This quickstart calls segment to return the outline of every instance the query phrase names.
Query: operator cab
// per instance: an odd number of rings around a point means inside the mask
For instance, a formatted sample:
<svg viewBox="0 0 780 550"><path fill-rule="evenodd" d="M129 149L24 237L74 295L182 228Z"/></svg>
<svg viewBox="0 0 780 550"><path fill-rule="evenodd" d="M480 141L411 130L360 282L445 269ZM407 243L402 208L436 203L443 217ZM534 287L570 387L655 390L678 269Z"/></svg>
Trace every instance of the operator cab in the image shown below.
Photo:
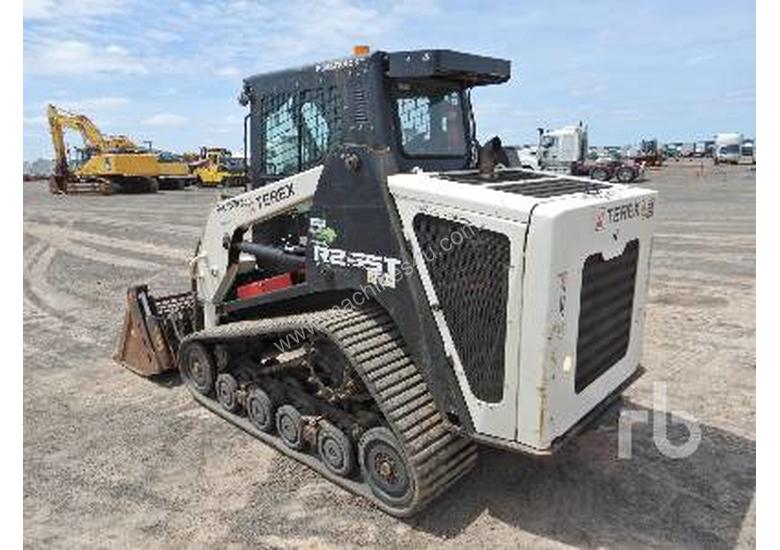
<svg viewBox="0 0 780 550"><path fill-rule="evenodd" d="M361 145L391 153L398 172L407 172L417 167L425 171L458 170L477 167L477 146L469 90L476 86L501 83L510 79L510 61L445 50L419 50L402 52L381 52L329 61L296 69L258 75L245 80L241 100L250 105L248 142L251 153L251 179L253 188L298 173L323 163L326 156L336 151L342 145Z"/></svg>

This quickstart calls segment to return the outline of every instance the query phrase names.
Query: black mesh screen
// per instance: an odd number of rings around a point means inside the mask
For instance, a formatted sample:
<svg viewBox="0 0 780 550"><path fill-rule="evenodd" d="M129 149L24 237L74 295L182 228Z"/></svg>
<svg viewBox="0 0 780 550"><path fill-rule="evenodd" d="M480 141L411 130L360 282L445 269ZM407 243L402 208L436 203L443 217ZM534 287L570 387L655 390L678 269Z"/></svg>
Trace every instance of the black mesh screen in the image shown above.
<svg viewBox="0 0 780 550"><path fill-rule="evenodd" d="M544 198L579 193L590 193L611 187L610 185L602 183L567 179L557 179L545 181L520 183L514 185L507 185L493 188L496 190L510 193L514 193L537 198Z"/></svg>
<svg viewBox="0 0 780 550"><path fill-rule="evenodd" d="M445 179L462 183L482 185L486 185L490 186L491 184L517 182L551 177L545 174L535 173L530 171L508 170L502 170L489 174L482 174L475 172L451 174L453 173L445 173L437 174L437 178Z"/></svg>
<svg viewBox="0 0 780 550"><path fill-rule="evenodd" d="M590 193L611 187L609 184L558 177L526 171L502 170L493 174L483 175L476 173L452 174L440 174L436 177L462 183L482 185L494 190L538 198L544 198L579 193Z"/></svg>
<svg viewBox="0 0 780 550"><path fill-rule="evenodd" d="M341 139L342 125L339 94L335 87L327 87L300 91L295 93L285 92L267 95L262 98L260 105L261 109L262 131L261 139L263 154L263 174L282 176L294 174L315 166Z"/></svg>
<svg viewBox="0 0 780 550"><path fill-rule="evenodd" d="M606 261L600 253L589 256L585 261L582 276L575 384L575 392L580 392L626 355L628 348L632 318L635 282L639 249L639 243L636 239L629 242L621 255Z"/></svg>
<svg viewBox="0 0 780 550"><path fill-rule="evenodd" d="M497 402L502 399L505 367L506 313L508 290L508 270L510 262L510 240L502 234L419 213L414 219L414 227L433 285L471 389L475 396L484 401Z"/></svg>

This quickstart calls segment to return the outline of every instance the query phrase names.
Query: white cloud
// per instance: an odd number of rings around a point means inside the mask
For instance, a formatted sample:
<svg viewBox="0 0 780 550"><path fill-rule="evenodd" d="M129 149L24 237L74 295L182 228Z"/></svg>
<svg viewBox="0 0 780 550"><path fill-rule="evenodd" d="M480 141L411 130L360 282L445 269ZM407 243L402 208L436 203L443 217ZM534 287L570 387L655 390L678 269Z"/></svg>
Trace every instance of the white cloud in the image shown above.
<svg viewBox="0 0 780 550"><path fill-rule="evenodd" d="M234 79L253 73L314 61L326 57L349 55L354 44L364 43L376 46L386 42L410 18L430 17L439 11L439 0L385 0L371 6L354 0L288 0L282 4L270 4L246 0L232 0L194 5L184 2L173 3L163 11L153 0L136 0L131 7L121 0L64 0L64 6L55 0L25 0L24 65L26 73L74 76L102 74L195 76L209 74ZM143 56L139 56L139 44L143 44Z"/></svg>
<svg viewBox="0 0 780 550"><path fill-rule="evenodd" d="M126 1L124 0L24 0L23 4L24 20L48 20L61 18L76 19L106 15L118 12Z"/></svg>
<svg viewBox="0 0 780 550"><path fill-rule="evenodd" d="M127 50L115 45L101 48L79 40L55 40L46 39L32 44L26 49L24 62L26 71L39 74L64 75L77 75L102 73L143 74L149 72L144 64L130 54Z"/></svg>
<svg viewBox="0 0 780 550"><path fill-rule="evenodd" d="M237 68L233 66L227 66L218 69L214 72L217 76L232 77L236 77L240 75L241 71Z"/></svg>
<svg viewBox="0 0 780 550"><path fill-rule="evenodd" d="M39 115L41 116L34 116L24 117L23 120L24 125L33 126L40 126L45 125L48 121L45 116Z"/></svg>
<svg viewBox="0 0 780 550"><path fill-rule="evenodd" d="M160 113L162 114L157 114L142 120L141 123L150 126L180 126L188 122L187 118L180 115L168 113Z"/></svg>
<svg viewBox="0 0 780 550"><path fill-rule="evenodd" d="M684 64L688 66L692 66L699 65L712 60L716 58L715 53L711 52L706 52L700 54L689 57L684 60Z"/></svg>
<svg viewBox="0 0 780 550"><path fill-rule="evenodd" d="M584 97L590 97L601 94L607 91L608 87L603 83L595 83L591 84L584 84L575 86L570 92L571 96L579 98Z"/></svg>
<svg viewBox="0 0 780 550"><path fill-rule="evenodd" d="M113 44L106 47L106 52L110 54L120 55L121 56L125 56L129 55L129 51L123 47Z"/></svg>
<svg viewBox="0 0 780 550"><path fill-rule="evenodd" d="M100 111L119 108L127 105L130 101L127 97L117 96L104 96L100 97L84 98L79 100L49 101L44 103L55 103L57 106L70 111L80 112L89 111Z"/></svg>

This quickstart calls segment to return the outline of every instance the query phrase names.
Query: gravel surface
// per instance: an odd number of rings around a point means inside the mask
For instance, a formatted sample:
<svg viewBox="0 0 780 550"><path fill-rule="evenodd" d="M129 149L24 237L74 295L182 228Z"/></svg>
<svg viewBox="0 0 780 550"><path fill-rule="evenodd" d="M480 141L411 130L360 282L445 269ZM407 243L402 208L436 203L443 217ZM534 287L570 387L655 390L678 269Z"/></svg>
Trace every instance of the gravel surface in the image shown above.
<svg viewBox="0 0 780 550"><path fill-rule="evenodd" d="M24 183L24 538L28 547L306 547L617 547L754 547L755 538L755 171L746 166L724 167L672 161L665 169L650 171L647 186L661 191L660 222L655 242L643 364L649 371L624 396L622 408L649 411L659 408L652 391L665 383L668 410L693 414L702 429L700 448L687 459L668 459L654 446L652 424L635 426L631 459L618 459L616 415L609 415L551 459L536 460L492 449L482 449L476 471L411 521L391 518L197 406L175 376L149 382L115 365L111 359L121 323L126 286L146 281L156 294L187 289L186 260L219 193L212 190L165 191L155 195L51 196L44 182ZM671 434L684 437L679 424L669 424Z"/></svg>

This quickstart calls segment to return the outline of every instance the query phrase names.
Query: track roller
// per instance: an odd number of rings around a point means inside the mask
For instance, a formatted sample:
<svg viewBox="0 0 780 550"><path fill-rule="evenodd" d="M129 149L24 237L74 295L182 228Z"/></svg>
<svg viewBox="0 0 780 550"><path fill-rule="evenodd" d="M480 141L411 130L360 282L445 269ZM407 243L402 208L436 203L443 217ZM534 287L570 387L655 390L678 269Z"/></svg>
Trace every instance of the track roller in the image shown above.
<svg viewBox="0 0 780 550"><path fill-rule="evenodd" d="M234 377L228 373L222 373L217 377L216 384L216 394L219 402L226 411L233 413L238 413L240 409L240 405L237 398L238 383Z"/></svg>
<svg viewBox="0 0 780 550"><path fill-rule="evenodd" d="M317 450L322 461L329 470L338 475L347 476L353 471L355 464L355 456L354 447L349 437L338 427L328 421L320 422L317 438Z"/></svg>
<svg viewBox="0 0 780 550"><path fill-rule="evenodd" d="M299 450L303 448L304 444L303 432L304 424L302 414L292 405L286 404L278 408L276 412L276 428L281 438L285 445L294 450Z"/></svg>
<svg viewBox="0 0 780 550"><path fill-rule="evenodd" d="M246 403L246 408L249 419L255 427L264 432L271 432L275 425L275 420L276 408L274 402L269 395L261 388L254 386L248 392Z"/></svg>

